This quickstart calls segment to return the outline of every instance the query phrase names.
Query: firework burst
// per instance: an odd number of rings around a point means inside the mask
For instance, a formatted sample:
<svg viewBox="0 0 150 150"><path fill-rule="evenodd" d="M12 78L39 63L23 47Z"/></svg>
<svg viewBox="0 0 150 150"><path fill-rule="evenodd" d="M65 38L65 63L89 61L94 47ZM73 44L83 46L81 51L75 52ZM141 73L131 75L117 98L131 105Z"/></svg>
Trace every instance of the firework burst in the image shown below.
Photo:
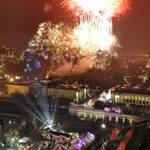
<svg viewBox="0 0 150 150"><path fill-rule="evenodd" d="M92 2L89 0L65 0L61 2L61 4L62 6L67 8L68 9L73 11L73 13L77 14L75 15L80 15L84 13L90 13L88 12L97 13L102 12L106 14L106 13L110 16L114 16L117 12L117 14L119 13L123 13L128 7L128 1L126 0L92 0Z"/></svg>
<svg viewBox="0 0 150 150"><path fill-rule="evenodd" d="M103 51L109 50L116 46L117 46L118 43L116 38L113 34L112 19L114 16L122 13L126 10L128 5L127 0L92 0L92 2L89 0L63 0L61 4L69 10L73 11L72 12L76 17L78 21L78 24L75 28L73 33L76 38L76 43L83 49L85 49L89 51L97 51L98 49L105 50Z"/></svg>

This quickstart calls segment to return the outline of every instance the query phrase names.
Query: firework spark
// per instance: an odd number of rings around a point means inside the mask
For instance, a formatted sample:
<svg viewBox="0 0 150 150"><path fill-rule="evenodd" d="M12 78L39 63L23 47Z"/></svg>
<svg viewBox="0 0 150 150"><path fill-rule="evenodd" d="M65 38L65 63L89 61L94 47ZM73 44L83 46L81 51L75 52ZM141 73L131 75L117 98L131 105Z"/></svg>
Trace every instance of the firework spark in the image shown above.
<svg viewBox="0 0 150 150"><path fill-rule="evenodd" d="M114 16L117 12L117 14L119 13L123 13L128 7L128 1L126 0L92 0L92 2L89 0L63 0L65 1L61 1L63 2L61 3L63 7L67 7L68 9L73 11L76 15L80 15L84 13L90 13L88 12L97 13L102 12L110 16Z"/></svg>
<svg viewBox="0 0 150 150"><path fill-rule="evenodd" d="M82 21L74 30L74 34L76 38L77 46L78 44L80 48L81 46L81 49L90 51L91 52L99 50L97 49L106 50L110 50L117 42L117 40L115 36L113 35L112 30L112 23L109 17L108 18L105 16L101 16L101 18L97 19L97 18L92 20L91 22L86 21Z"/></svg>
<svg viewBox="0 0 150 150"><path fill-rule="evenodd" d="M76 37L76 41L77 45L83 49L85 49L89 51L96 51L99 49L104 50L104 51L112 49L113 47L117 45L117 40L115 36L113 35L112 24L112 17L119 14L123 13L127 8L128 5L127 0L93 0L92 2L87 0L65 0L61 3L63 7L66 7L73 12L79 21L78 20L78 25L75 27L74 32L74 36Z"/></svg>

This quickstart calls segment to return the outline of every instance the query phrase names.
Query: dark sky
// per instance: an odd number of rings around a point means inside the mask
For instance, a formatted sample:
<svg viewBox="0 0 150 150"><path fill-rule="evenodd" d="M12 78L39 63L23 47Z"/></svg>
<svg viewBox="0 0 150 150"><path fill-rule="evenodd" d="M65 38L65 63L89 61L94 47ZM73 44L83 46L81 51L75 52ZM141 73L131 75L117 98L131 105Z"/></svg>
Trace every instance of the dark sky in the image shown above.
<svg viewBox="0 0 150 150"><path fill-rule="evenodd" d="M57 6L58 7L53 7L49 13L47 15L43 10L45 0L0 0L0 44L4 44L9 47L13 47L19 49L23 49L26 47L27 43L29 40L33 35L37 28L38 24L44 20L48 20L47 19L55 21L59 21L63 20L63 16L65 15L65 12ZM128 13L115 21L115 28L114 26L115 33L123 47L122 52L142 53L145 52L150 53L150 0L132 0L132 6L130 10ZM59 1L55 0L55 3Z"/></svg>

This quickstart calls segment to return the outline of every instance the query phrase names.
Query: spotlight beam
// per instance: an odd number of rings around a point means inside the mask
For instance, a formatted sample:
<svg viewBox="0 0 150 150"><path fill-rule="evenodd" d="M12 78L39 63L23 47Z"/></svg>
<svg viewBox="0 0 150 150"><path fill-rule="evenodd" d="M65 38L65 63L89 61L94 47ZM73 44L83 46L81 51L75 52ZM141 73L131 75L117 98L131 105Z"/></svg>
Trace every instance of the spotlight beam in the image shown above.
<svg viewBox="0 0 150 150"><path fill-rule="evenodd" d="M51 119L50 113L49 110L49 105L46 97L44 96L39 96L38 100L38 104L41 109L41 110L43 113L43 115L46 120L46 121L50 121Z"/></svg>
<svg viewBox="0 0 150 150"><path fill-rule="evenodd" d="M24 111L28 113L32 116L38 120L42 123L46 122L44 121L46 120L44 120L38 116L31 110L27 107L23 105L24 104L17 102L19 101L15 101L15 103L16 103L24 109Z"/></svg>
<svg viewBox="0 0 150 150"><path fill-rule="evenodd" d="M57 98L54 105L53 114L53 118L52 116L53 119L51 120L55 120L56 110L57 110L58 98Z"/></svg>
<svg viewBox="0 0 150 150"><path fill-rule="evenodd" d="M41 120L45 120L44 116L42 115L38 109L39 108L36 108L35 104L32 102L31 101L27 96L26 101L29 106L31 106L31 110L32 108L37 115L38 116L41 118L43 119Z"/></svg>

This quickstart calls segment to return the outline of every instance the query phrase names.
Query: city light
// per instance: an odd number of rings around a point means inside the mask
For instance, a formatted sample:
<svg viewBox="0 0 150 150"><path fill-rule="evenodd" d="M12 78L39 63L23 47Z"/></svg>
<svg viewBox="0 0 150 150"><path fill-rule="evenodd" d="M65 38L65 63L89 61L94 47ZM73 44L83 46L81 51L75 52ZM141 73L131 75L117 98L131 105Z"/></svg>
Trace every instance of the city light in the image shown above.
<svg viewBox="0 0 150 150"><path fill-rule="evenodd" d="M9 80L10 82L14 82L14 78L11 77Z"/></svg>
<svg viewBox="0 0 150 150"><path fill-rule="evenodd" d="M22 144L24 144L28 142L29 140L29 138L28 137L24 137L18 140L18 142Z"/></svg>
<svg viewBox="0 0 150 150"><path fill-rule="evenodd" d="M101 126L101 128L105 129L106 128L106 124L102 123Z"/></svg>
<svg viewBox="0 0 150 150"><path fill-rule="evenodd" d="M15 78L16 80L20 80L21 78L21 77L16 75Z"/></svg>
<svg viewBox="0 0 150 150"><path fill-rule="evenodd" d="M48 120L44 123L45 125L44 129L52 129L54 125L54 121L52 120Z"/></svg>
<svg viewBox="0 0 150 150"><path fill-rule="evenodd" d="M5 75L6 79L8 76L6 73Z"/></svg>

